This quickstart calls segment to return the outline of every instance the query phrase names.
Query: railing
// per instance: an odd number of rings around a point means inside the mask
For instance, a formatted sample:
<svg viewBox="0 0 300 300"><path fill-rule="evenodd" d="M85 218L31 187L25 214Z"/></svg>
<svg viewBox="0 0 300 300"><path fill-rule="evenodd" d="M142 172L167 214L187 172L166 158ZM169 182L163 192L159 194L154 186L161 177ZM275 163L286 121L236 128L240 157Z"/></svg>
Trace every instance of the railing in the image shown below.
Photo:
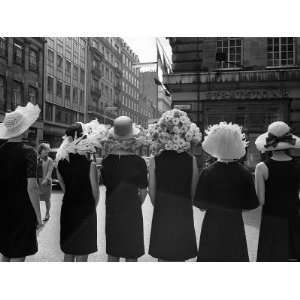
<svg viewBox="0 0 300 300"><path fill-rule="evenodd" d="M164 77L164 81L166 84L187 83L215 83L238 82L253 82L257 81L261 82L266 81L300 81L300 69L283 69L277 70L266 70L244 71L240 70L230 71L218 71L202 73L176 73L170 74Z"/></svg>

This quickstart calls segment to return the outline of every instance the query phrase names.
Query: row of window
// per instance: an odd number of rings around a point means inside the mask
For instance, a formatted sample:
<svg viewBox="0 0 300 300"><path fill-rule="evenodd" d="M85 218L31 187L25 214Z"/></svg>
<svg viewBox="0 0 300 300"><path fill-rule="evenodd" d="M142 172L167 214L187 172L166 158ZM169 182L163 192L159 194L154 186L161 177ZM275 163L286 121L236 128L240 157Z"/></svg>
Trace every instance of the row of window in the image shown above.
<svg viewBox="0 0 300 300"><path fill-rule="evenodd" d="M13 81L12 90L12 107L10 108L14 108L19 105L23 105L29 101L33 103L33 104L37 104L38 102L38 89L32 86L28 86L27 93L26 92L24 88L23 82ZM8 88L7 83L5 78L0 76L0 95L1 109L4 110L7 97L7 92Z"/></svg>
<svg viewBox="0 0 300 300"><path fill-rule="evenodd" d="M57 78L56 83L55 96L59 98L63 98L63 89L64 89L64 99L69 102L71 101L71 86L66 84L65 83L64 88L63 88L63 83L59 80ZM78 89L77 87L73 87L72 90L72 103L74 104L78 104L81 106L85 105L84 104L84 90L82 89ZM50 96L54 96L54 78L48 75L47 80L47 91Z"/></svg>
<svg viewBox="0 0 300 300"><path fill-rule="evenodd" d="M123 81L122 84L122 88L123 92L127 94L136 100L139 100L139 92L130 86L130 85Z"/></svg>
<svg viewBox="0 0 300 300"><path fill-rule="evenodd" d="M19 65L24 66L25 56L25 47L23 44L16 40L14 40L13 43L13 63ZM29 70L34 72L38 72L39 68L38 66L39 62L38 51L35 50L31 48L29 50ZM2 37L0 39L0 56L6 58L7 58L8 53L7 48L8 50L8 38Z"/></svg>
<svg viewBox="0 0 300 300"><path fill-rule="evenodd" d="M137 76L139 76L139 69L134 67L134 62L132 62L123 52L122 57L122 61L123 65L127 67L132 72Z"/></svg>
<svg viewBox="0 0 300 300"><path fill-rule="evenodd" d="M76 122L83 122L84 120L84 115L83 113L79 113L68 109L57 106L55 106L55 114L53 113L54 105L51 104L46 102L45 109L45 120L48 121L66 124L72 124Z"/></svg>
<svg viewBox="0 0 300 300"><path fill-rule="evenodd" d="M72 64L69 60L65 59L65 64L63 63L64 61L63 57L57 53L56 58L56 66L57 70L63 72L63 68L65 70L65 74L67 77L71 77ZM72 77L74 81L78 81L78 79L80 79L80 83L84 85L85 79L85 70L75 65L73 65ZM54 64L54 53L52 50L48 49L48 66L53 68Z"/></svg>
<svg viewBox="0 0 300 300"><path fill-rule="evenodd" d="M133 74L127 70L125 69L123 69L123 78L127 79L131 84L137 88L139 88L139 81L137 77L133 76Z"/></svg>
<svg viewBox="0 0 300 300"><path fill-rule="evenodd" d="M290 66L295 65L295 38L291 37L284 37L280 38L267 38L267 64L269 67ZM221 53L225 54L226 59L222 59L217 61L217 68L233 68L242 66L243 57L243 44L241 38L219 38L217 41L217 53Z"/></svg>

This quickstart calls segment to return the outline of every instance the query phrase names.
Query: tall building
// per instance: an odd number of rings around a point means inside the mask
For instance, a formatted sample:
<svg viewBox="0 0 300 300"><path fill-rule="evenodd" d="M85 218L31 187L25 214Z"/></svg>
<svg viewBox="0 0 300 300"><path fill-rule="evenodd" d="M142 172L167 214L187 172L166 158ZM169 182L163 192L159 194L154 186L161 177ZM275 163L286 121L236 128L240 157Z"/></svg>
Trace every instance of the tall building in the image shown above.
<svg viewBox="0 0 300 300"><path fill-rule="evenodd" d="M54 38L48 37L45 53L46 61L46 91L45 100L44 123L44 139L48 141L52 147L58 146L61 142L61 138L64 134L67 127L71 124L77 121L84 121L86 111L86 86L87 64L87 39L79 37L56 37Z"/></svg>
<svg viewBox="0 0 300 300"><path fill-rule="evenodd" d="M1 37L0 40L0 121L2 121L5 113L13 110L19 105L25 106L28 101L30 101L35 104L38 104L43 112L44 74L44 49L45 41L43 38L33 37ZM43 114L42 112L38 120L30 129L28 138L32 140L36 143L43 138Z"/></svg>
<svg viewBox="0 0 300 300"><path fill-rule="evenodd" d="M88 120L98 118L99 122L108 124L112 124L113 120L119 113L121 98L122 70L122 40L117 37L93 37L89 39L88 62Z"/></svg>
<svg viewBox="0 0 300 300"><path fill-rule="evenodd" d="M169 39L172 50L173 73L164 77L164 83L172 94L173 106L187 111L191 118L203 129L210 125L224 120L234 122L242 125L250 142L246 159L246 163L252 168L260 158L258 152L255 148L254 141L258 135L266 130L268 124L276 120L282 120L288 122L295 133L300 134L300 38L291 38L287 37L273 38L262 37L258 38L223 38L209 37L205 38L197 37L178 37Z"/></svg>

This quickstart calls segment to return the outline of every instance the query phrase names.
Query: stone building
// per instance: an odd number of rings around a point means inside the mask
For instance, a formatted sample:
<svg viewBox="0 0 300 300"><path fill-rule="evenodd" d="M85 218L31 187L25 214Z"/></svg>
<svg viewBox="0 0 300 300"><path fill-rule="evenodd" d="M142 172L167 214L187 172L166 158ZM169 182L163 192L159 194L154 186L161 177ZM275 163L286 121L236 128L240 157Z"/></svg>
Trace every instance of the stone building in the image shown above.
<svg viewBox="0 0 300 300"><path fill-rule="evenodd" d="M0 121L2 121L5 113L13 110L19 105L25 106L28 101L30 101L35 104L38 104L43 112L44 86L44 50L45 42L44 38L32 37L1 37L0 40ZM41 113L39 119L29 130L28 138L35 144L40 140L43 139L43 113Z"/></svg>
<svg viewBox="0 0 300 300"><path fill-rule="evenodd" d="M60 145L62 136L63 136L67 127L77 121L84 121L86 112L86 95L87 57L87 42L86 38L74 37L48 37L45 51L46 65L46 75L45 80L46 86L45 101L44 124L44 139L49 142L52 147L56 147Z"/></svg>
<svg viewBox="0 0 300 300"><path fill-rule="evenodd" d="M280 37L282 38L254 37L243 38L187 37L177 37L169 39L172 50L173 73L164 77L164 83L172 94L173 106L187 111L191 118L204 130L207 126L224 120L234 122L242 125L250 143L247 154L246 161L249 167L253 167L261 157L255 148L254 141L259 134L266 131L268 124L276 120L282 120L288 122L295 134L300 134L300 38Z"/></svg>

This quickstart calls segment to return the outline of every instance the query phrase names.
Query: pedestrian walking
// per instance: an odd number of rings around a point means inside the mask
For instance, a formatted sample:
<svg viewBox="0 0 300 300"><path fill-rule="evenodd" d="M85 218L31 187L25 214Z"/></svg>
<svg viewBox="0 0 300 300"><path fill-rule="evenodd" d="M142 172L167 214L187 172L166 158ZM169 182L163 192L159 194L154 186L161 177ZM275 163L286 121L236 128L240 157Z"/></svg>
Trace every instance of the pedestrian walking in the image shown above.
<svg viewBox="0 0 300 300"><path fill-rule="evenodd" d="M60 244L61 248L64 253L64 262L84 262L88 260L88 255L97 251L97 220L96 209L99 199L99 191L98 174L96 164L89 159L90 154L95 152L97 146L100 147L99 141L102 130L100 125L95 119L92 130L87 130L88 124L77 123L69 127L66 131L64 140L57 152L56 159L58 163L58 178L64 193L61 210L60 223Z"/></svg>
<svg viewBox="0 0 300 300"><path fill-rule="evenodd" d="M262 207L262 215L257 257L257 261L277 261L300 260L300 219L299 212L300 204L299 199L300 177L300 164L290 156L289 150L292 149L300 148L300 138L292 134L288 125L280 120L269 125L267 132L259 136L255 142L259 151L266 152L271 154L268 159L256 165L255 177L257 193Z"/></svg>
<svg viewBox="0 0 300 300"><path fill-rule="evenodd" d="M50 149L50 145L45 143L41 143L38 148L38 180L40 197L40 201L41 201L45 202L46 210L45 219L44 217L43 222L47 222L48 221L50 217L51 201L50 201L52 189L52 174L54 166L54 162L53 161L49 156Z"/></svg>
<svg viewBox="0 0 300 300"><path fill-rule="evenodd" d="M197 256L197 247L193 216L193 198L198 177L198 170L196 158L188 152L192 143L199 143L201 140L201 134L199 129L195 124L191 122L186 113L177 109L173 109L164 113L158 122L150 128L149 132L152 142L154 148L155 156L150 158L149 177L149 190L150 198L154 208L151 231L149 254L161 261L184 261Z"/></svg>
<svg viewBox="0 0 300 300"><path fill-rule="evenodd" d="M106 223L105 227L106 239L106 251L108 255L108 261L115 262L125 257L126 261L135 261L145 253L144 244L142 205L147 194L147 168L145 160L139 156L135 154L143 144L143 131L135 125L129 117L121 116L114 120L114 125L109 132L109 137L106 146L106 152L109 154L103 159L102 166L102 171L103 183L106 187Z"/></svg>
<svg viewBox="0 0 300 300"><path fill-rule="evenodd" d="M0 139L6 140L0 147L0 163L1 167L0 178L0 189L1 193L0 210L0 252L2 255L1 261L25 261L26 257L34 254L38 251L37 234L37 230L41 228L42 224L37 179L37 153L33 148L24 144L23 139L27 134L28 130L38 118L40 113L39 107L29 102L25 107L18 106L16 110L5 114L3 123L0 123Z"/></svg>
<svg viewBox="0 0 300 300"><path fill-rule="evenodd" d="M250 173L238 160L245 155L245 150L247 143L240 127L236 124L222 122L208 128L206 136L202 144L203 150L217 159L217 161L201 172L196 190L195 203L201 210L206 210L201 231L197 261L249 261L245 230L242 215L243 210L255 209L259 205L255 190L254 182Z"/></svg>

